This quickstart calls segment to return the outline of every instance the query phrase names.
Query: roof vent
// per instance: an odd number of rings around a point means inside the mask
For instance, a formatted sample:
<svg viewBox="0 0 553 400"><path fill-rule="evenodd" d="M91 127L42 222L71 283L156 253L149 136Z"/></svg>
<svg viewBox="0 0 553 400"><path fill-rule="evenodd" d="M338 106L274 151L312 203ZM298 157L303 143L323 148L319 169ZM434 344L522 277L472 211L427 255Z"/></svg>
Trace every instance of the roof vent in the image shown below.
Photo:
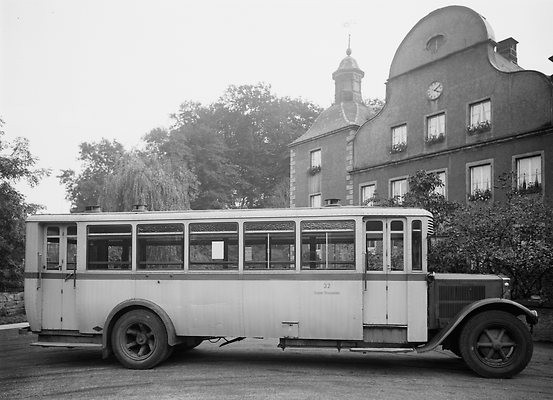
<svg viewBox="0 0 553 400"><path fill-rule="evenodd" d="M325 199L325 207L332 207L341 206L341 201L340 199L330 198L329 199Z"/></svg>
<svg viewBox="0 0 553 400"><path fill-rule="evenodd" d="M132 211L135 212L143 212L147 211L147 206L144 204L135 204L134 206L133 204Z"/></svg>
<svg viewBox="0 0 553 400"><path fill-rule="evenodd" d="M101 206L99 205L90 205L85 207L85 212L90 213L98 213L102 212Z"/></svg>

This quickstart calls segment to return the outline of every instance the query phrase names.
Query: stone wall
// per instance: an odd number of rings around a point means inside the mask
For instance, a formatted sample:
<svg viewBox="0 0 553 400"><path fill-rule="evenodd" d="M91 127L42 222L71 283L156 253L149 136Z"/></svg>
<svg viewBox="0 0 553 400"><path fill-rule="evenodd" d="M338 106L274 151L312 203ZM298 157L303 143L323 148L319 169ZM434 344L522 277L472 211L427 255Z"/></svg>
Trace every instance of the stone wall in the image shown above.
<svg viewBox="0 0 553 400"><path fill-rule="evenodd" d="M24 295L23 291L18 293L0 293L0 316L8 316L24 314L25 313L24 304Z"/></svg>

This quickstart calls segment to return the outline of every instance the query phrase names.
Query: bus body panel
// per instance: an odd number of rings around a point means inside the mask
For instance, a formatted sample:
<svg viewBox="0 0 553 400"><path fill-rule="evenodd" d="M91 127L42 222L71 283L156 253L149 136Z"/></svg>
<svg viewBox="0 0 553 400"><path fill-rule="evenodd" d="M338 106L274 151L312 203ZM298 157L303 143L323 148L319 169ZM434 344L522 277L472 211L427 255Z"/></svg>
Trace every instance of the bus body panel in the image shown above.
<svg viewBox="0 0 553 400"><path fill-rule="evenodd" d="M299 337L308 339L363 340L362 305L362 286L360 280L333 280L330 276L328 280L300 281L300 304Z"/></svg>
<svg viewBox="0 0 553 400"><path fill-rule="evenodd" d="M409 280L408 282L407 289L407 324L408 328L407 333L407 340L410 342L426 342L428 339L428 327L427 323L428 311L428 284L425 279ZM421 273L418 277L425 277L426 274Z"/></svg>
<svg viewBox="0 0 553 400"><path fill-rule="evenodd" d="M93 334L97 334L101 332L107 317L116 306L124 301L135 298L134 281L129 279L119 279L115 273L109 274L86 273L77 277L78 292L77 299L78 328L81 333Z"/></svg>
<svg viewBox="0 0 553 400"><path fill-rule="evenodd" d="M41 252L42 241L39 235L39 223L26 223L26 239L25 262L25 269L26 277L24 283L24 299L26 315L32 331L39 331L41 328L40 324L42 317L42 296L43 290L41 286L40 272L41 264ZM30 274L32 278L28 277Z"/></svg>

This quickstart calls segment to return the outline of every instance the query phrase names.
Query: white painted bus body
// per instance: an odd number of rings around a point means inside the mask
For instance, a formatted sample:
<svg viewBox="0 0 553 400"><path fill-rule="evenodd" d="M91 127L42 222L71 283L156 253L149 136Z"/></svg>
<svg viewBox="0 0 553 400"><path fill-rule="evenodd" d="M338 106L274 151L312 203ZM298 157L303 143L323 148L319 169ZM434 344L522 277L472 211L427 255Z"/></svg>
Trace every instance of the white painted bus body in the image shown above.
<svg viewBox="0 0 553 400"><path fill-rule="evenodd" d="M164 310L174 325L177 336L295 338L364 341L364 331L371 327L405 329L407 342L418 343L427 342L427 317L426 244L430 213L420 209L353 207L333 207L317 209L249 210L170 212L99 213L60 215L39 215L30 217L27 222L27 241L25 271L25 303L31 330L35 332L53 331L80 334L102 335L109 314L122 302L133 299L148 300ZM132 268L126 271L116 270L87 270L87 226L130 224L134 233L138 224L171 223L184 223L184 265L182 270L170 271L137 270L136 235L132 236ZM307 270L301 268L301 237L300 222L306 220L355 221L355 270ZM383 271L365 271L366 249L364 223L369 217L384 221L399 220L404 222L406 238L410 236L411 220L422 220L422 269L412 271L410 240L405 241L404 253L405 271L391 271L386 260ZM282 221L294 221L296 225L295 270L244 270L243 223L254 221ZM238 271L191 271L188 264L188 236L190 223L231 221L239 223ZM57 270L45 268L46 230L49 226L60 227L60 264ZM63 234L66 226L76 224L77 259L75 271L69 269L63 253L67 244ZM384 239L384 247L389 246L389 241Z"/></svg>

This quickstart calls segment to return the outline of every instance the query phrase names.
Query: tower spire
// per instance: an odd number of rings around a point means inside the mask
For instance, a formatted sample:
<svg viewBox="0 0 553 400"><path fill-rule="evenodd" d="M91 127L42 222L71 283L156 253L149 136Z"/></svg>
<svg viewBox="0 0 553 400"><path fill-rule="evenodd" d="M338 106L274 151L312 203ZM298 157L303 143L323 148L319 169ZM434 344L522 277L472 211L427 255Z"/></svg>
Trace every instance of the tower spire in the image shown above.
<svg viewBox="0 0 553 400"><path fill-rule="evenodd" d="M351 41L351 34L348 34L348 47L346 51L346 55L349 56L350 56L352 52L351 49L350 43Z"/></svg>

